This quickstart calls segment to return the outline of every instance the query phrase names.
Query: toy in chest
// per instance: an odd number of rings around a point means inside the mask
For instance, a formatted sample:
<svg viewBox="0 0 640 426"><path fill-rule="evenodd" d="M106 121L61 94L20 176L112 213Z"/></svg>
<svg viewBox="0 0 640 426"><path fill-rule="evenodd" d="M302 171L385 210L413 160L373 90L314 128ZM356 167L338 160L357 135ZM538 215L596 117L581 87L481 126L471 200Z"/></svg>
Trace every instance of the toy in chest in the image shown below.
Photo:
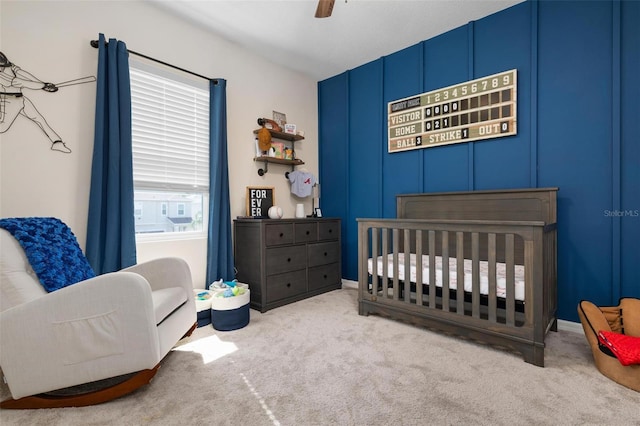
<svg viewBox="0 0 640 426"><path fill-rule="evenodd" d="M219 280L210 285L210 289L213 293L211 300L211 321L212 325L216 330L223 331L229 331L239 329L244 327L249 323L250 317L250 292L247 284L239 283L236 281L225 281Z"/></svg>

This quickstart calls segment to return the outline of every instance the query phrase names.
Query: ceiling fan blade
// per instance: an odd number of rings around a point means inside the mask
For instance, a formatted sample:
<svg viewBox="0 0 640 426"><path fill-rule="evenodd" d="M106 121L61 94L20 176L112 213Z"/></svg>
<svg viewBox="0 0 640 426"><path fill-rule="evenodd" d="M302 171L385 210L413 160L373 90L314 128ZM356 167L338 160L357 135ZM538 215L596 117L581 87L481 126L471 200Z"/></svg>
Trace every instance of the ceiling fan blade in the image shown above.
<svg viewBox="0 0 640 426"><path fill-rule="evenodd" d="M316 18L322 18L329 17L331 16L335 0L319 0L315 15Z"/></svg>

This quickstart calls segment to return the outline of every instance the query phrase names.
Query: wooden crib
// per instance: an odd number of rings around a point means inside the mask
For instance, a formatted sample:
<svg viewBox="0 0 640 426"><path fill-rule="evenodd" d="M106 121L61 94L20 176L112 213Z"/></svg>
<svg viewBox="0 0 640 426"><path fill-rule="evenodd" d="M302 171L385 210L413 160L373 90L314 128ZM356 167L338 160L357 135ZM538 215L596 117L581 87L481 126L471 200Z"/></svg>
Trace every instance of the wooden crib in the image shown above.
<svg viewBox="0 0 640 426"><path fill-rule="evenodd" d="M359 315L378 314L455 334L522 353L525 362L544 367L544 338L549 330L557 331L556 198L557 188L528 189L397 195L397 219L358 219Z"/></svg>

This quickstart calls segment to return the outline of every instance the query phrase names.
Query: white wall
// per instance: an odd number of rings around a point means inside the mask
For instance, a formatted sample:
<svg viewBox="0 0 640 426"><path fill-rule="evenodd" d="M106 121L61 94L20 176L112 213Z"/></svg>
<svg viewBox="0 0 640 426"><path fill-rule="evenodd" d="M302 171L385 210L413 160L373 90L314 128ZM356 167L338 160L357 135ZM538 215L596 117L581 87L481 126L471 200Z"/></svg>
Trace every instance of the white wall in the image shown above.
<svg viewBox="0 0 640 426"><path fill-rule="evenodd" d="M276 64L286 62L286 58L276 58L271 62L187 22L181 21L154 5L136 1L1 1L0 6L0 49L11 61L42 80L55 83L97 74L97 51L88 44L101 33L126 42L129 49L207 76L227 79L228 151L230 167L231 218L244 214L246 186L273 186L276 190L276 202L283 207L286 217L293 217L296 203L301 201L292 195L284 174L290 168L270 163L268 173L261 178L256 171L264 165L254 162L253 131L258 117L270 118L273 110L286 113L288 120L306 132L306 139L296 144L296 154L306 162L304 169L318 176L317 123L317 88L315 80ZM23 117L18 119L6 133L0 135L0 217L33 216L57 216L71 227L83 248L85 243L94 127L95 83L63 87L57 93L24 90L51 126L74 152L67 154L51 151L49 141L36 125ZM138 261L169 255L177 255L186 259L191 266L195 287L205 287L206 240L186 240L161 243L147 243L138 245ZM307 209L311 211L311 199L306 199Z"/></svg>

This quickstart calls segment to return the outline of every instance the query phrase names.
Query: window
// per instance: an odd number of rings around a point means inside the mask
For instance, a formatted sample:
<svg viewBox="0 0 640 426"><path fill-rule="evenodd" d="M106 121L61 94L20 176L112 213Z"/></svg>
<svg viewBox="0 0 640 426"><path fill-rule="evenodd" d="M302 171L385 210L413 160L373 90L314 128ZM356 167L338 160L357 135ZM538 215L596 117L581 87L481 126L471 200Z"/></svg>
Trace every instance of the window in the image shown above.
<svg viewBox="0 0 640 426"><path fill-rule="evenodd" d="M206 217L208 202L209 164L209 99L208 80L194 80L186 74L143 61L136 58L130 58L134 192L134 196L137 238L153 236L162 238L174 236L206 236Z"/></svg>

